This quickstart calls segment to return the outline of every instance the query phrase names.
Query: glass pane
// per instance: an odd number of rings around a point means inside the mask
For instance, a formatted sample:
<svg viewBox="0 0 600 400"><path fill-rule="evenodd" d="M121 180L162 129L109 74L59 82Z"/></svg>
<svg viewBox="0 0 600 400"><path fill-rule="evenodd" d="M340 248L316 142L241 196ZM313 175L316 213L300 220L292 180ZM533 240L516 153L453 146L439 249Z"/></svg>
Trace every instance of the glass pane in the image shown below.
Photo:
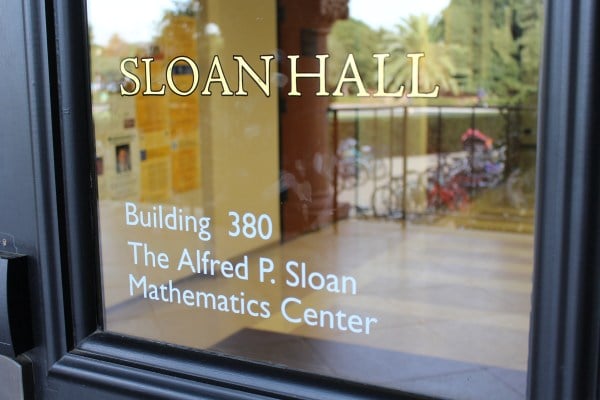
<svg viewBox="0 0 600 400"><path fill-rule="evenodd" d="M93 114L95 128L101 255L106 330L299 370L395 389L455 399L518 399L525 398L532 266L538 72L542 21L541 0L445 0L421 2L390 0L196 0L110 1L88 0Z"/></svg>

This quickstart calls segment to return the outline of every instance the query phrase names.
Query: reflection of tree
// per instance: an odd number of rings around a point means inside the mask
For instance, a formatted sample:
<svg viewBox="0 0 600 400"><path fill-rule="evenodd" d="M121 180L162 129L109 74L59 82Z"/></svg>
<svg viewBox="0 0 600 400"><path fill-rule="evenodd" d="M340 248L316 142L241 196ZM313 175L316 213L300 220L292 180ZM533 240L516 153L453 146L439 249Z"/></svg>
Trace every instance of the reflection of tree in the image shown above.
<svg viewBox="0 0 600 400"><path fill-rule="evenodd" d="M195 16L201 9L201 3L197 0L172 0L173 5L172 7L172 11L168 11L165 16L174 15L178 15Z"/></svg>
<svg viewBox="0 0 600 400"><path fill-rule="evenodd" d="M452 55L461 55L461 47L454 45L448 45L443 42L443 27L441 23L430 24L426 15L422 16L410 16L399 25L396 33L385 30L375 31L363 22L352 19L344 21L338 21L334 26L328 38L328 46L331 56L329 63L328 74L331 81L336 82L339 77L348 54L353 54L359 71L366 87L374 89L377 85L377 72L376 61L372 55L376 53L390 53L391 57L386 60L386 75L387 89L396 91L402 84L408 84L411 80L411 64L405 53L414 52L424 52L426 57L420 61L420 83L422 88L429 88L439 84L445 92L456 94L458 90L458 84L454 77L455 69Z"/></svg>
<svg viewBox="0 0 600 400"><path fill-rule="evenodd" d="M196 34L195 17L201 9L200 1L192 0L172 0L172 5L171 9L165 11L160 24L157 35L154 39L156 43L160 41L162 46L169 46L178 47L175 42L180 41L183 36L187 41Z"/></svg>
<svg viewBox="0 0 600 400"><path fill-rule="evenodd" d="M120 34L115 33L109 38L108 42L104 48L105 55L110 56L124 57L128 55L131 49L131 45L129 44L118 35Z"/></svg>
<svg viewBox="0 0 600 400"><path fill-rule="evenodd" d="M458 51L455 46L448 45L441 41L436 41L434 29L430 24L426 15L410 16L397 26L397 32L386 32L383 43L384 51L392 56L387 65L390 77L386 85L392 90L396 89L401 85L410 82L412 73L411 64L406 57L406 53L416 53L421 52L425 53L425 58L421 60L419 74L421 88L427 89L436 85L440 85L443 91L450 92L454 94L458 93L458 83L454 77L455 68L451 55L451 51Z"/></svg>
<svg viewBox="0 0 600 400"><path fill-rule="evenodd" d="M538 77L540 61L540 47L542 20L542 1L513 1L507 1L512 4L511 21L511 32L514 42L514 46L511 55L512 59L516 65L516 77L521 84L514 95L514 103L519 103L532 101L536 101Z"/></svg>
<svg viewBox="0 0 600 400"><path fill-rule="evenodd" d="M372 53L390 53L392 57L386 60L386 74L387 90L391 91L410 82L411 65L405 54L411 52L425 52L425 58L421 60L420 76L422 89L438 84L443 92L455 94L461 93L478 94L489 97L492 102L504 104L536 103L542 20L542 0L451 0L449 5L435 22L430 23L426 16L411 16L403 20L394 31L383 30L377 31L358 20L338 21L332 30L328 40L331 57L329 64L329 77L334 81L338 79L347 55L353 54L366 87L372 88L376 86L376 64L372 57Z"/></svg>
<svg viewBox="0 0 600 400"><path fill-rule="evenodd" d="M119 67L120 63L123 58L128 57L135 53L135 46L125 41L122 37L115 33L109 39L106 45L102 46L94 43L94 36L90 36L91 75L93 80L101 82L103 86L112 83L119 82L122 77Z"/></svg>
<svg viewBox="0 0 600 400"><path fill-rule="evenodd" d="M443 14L443 24L444 38L446 42L461 45L465 54L453 57L455 64L463 77L461 83L465 91L473 93L481 88L491 93L502 103L519 104L525 102L535 102L540 54L540 46L542 19L542 0L486 0L482 1L466 0L453 0Z"/></svg>
<svg viewBox="0 0 600 400"><path fill-rule="evenodd" d="M376 71L374 67L375 61L372 55L377 52L377 48L379 47L380 35L363 22L353 19L337 21L328 37L328 49L331 57L328 61L328 77L331 84L335 84L339 78L348 54L353 54L363 82L367 88L373 88L377 86L376 75Z"/></svg>

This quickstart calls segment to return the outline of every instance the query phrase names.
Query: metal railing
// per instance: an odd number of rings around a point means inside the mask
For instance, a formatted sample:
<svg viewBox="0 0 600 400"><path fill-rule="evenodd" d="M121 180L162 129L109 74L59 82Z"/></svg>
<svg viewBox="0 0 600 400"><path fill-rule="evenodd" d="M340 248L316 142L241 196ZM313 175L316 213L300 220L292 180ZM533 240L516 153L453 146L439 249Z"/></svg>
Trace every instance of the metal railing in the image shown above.
<svg viewBox="0 0 600 400"><path fill-rule="evenodd" d="M462 162L464 169L461 173L460 183L468 192L469 196L475 196L491 184L489 178L493 174L493 185L503 181L516 169L522 166L521 156L524 148L535 149L535 138L537 109L528 107L510 107L406 106L386 105L332 105L329 110L331 125L331 141L337 161L334 165L333 177L334 199L333 207L336 211L340 202L352 202L357 213L376 215L373 204L366 205L366 198L372 198L381 183L401 192L395 206L400 211L394 213L405 220L407 214L421 212L440 212L448 209L448 204L437 202L428 205L427 210L410 210L408 196L410 189L409 175L426 173L429 186L436 181L438 185L447 177L448 170L452 169L451 160L457 163ZM479 133L494 142L482 151L487 158L493 150L503 153L493 162L482 158ZM464 140L467 132L479 132L473 135L473 140ZM386 172L381 174L381 164L385 166Z"/></svg>

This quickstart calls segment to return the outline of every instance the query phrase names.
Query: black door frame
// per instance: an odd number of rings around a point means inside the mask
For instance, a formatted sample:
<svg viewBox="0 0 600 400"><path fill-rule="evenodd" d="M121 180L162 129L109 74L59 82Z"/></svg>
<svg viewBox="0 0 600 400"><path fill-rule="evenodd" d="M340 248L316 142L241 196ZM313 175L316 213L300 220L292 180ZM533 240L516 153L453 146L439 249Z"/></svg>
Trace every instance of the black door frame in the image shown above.
<svg viewBox="0 0 600 400"><path fill-rule="evenodd" d="M600 167L599 158L600 140L594 129L600 121L598 110L599 102L597 96L600 80L596 73L600 68L600 8L595 0L549 0L546 6L543 64L540 83L539 122L538 164L534 285L530 340L529 391L532 399L577 399L598 398L598 379L600 288L599 273L600 215L599 211Z"/></svg>
<svg viewBox="0 0 600 400"><path fill-rule="evenodd" d="M90 96L89 67L84 3L49 0L42 2L3 2L0 6L2 42L0 70L4 71L0 94L2 141L0 148L0 231L13 235L19 251L29 256L36 347L26 355L34 362L37 397L50 399L85 398L240 398L421 398L413 395L400 396L397 392L176 348L101 332L97 220ZM543 65L539 111L538 178L534 283L528 388L529 398L542 400L597 398L600 322L600 258L597 247L600 242L600 158L592 152L600 148L600 140L593 130L600 121L595 94L600 85L594 72L600 69L600 15L595 0L548 0L546 5Z"/></svg>

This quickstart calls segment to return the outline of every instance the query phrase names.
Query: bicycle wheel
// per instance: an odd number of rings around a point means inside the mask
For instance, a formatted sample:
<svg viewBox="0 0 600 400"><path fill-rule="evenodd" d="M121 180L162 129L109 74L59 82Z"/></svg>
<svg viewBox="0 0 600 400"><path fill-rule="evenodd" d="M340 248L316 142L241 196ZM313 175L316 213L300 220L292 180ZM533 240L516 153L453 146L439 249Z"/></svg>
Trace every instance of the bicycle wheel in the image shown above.
<svg viewBox="0 0 600 400"><path fill-rule="evenodd" d="M388 167L386 162L380 159L374 159L371 163L372 178L377 180L382 179L388 176Z"/></svg>
<svg viewBox="0 0 600 400"><path fill-rule="evenodd" d="M338 170L337 187L339 191L350 189L356 186L355 165L351 160L343 160L338 163Z"/></svg>
<svg viewBox="0 0 600 400"><path fill-rule="evenodd" d="M379 217L390 216L400 211L399 206L399 200L396 192L392 190L391 186L385 185L376 188L372 195L372 207L374 216Z"/></svg>
<svg viewBox="0 0 600 400"><path fill-rule="evenodd" d="M355 184L355 186L358 186L366 184L371 178L369 172L369 168L368 164L361 160L359 160L357 164L355 166L355 171L358 171L355 175L356 179Z"/></svg>
<svg viewBox="0 0 600 400"><path fill-rule="evenodd" d="M421 184L417 182L413 182L413 183L409 185L406 196L406 211L409 213L419 214L425 212L427 209L428 203L426 186Z"/></svg>
<svg viewBox="0 0 600 400"><path fill-rule="evenodd" d="M345 161L338 166L338 191L348 190L364 184L369 180L368 166L363 161L356 162Z"/></svg>

